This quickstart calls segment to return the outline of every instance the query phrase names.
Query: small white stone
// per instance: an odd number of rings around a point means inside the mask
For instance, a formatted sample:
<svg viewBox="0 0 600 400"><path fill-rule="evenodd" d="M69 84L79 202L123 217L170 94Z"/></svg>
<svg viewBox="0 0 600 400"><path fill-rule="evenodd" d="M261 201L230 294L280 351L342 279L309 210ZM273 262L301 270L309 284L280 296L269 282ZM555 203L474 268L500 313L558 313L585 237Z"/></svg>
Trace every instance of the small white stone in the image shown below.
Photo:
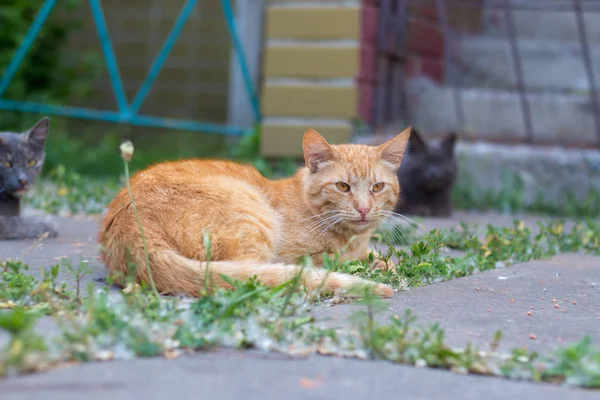
<svg viewBox="0 0 600 400"><path fill-rule="evenodd" d="M100 350L102 351L98 351L95 355L95 359L98 361L108 361L114 359L114 354L112 351L106 350Z"/></svg>

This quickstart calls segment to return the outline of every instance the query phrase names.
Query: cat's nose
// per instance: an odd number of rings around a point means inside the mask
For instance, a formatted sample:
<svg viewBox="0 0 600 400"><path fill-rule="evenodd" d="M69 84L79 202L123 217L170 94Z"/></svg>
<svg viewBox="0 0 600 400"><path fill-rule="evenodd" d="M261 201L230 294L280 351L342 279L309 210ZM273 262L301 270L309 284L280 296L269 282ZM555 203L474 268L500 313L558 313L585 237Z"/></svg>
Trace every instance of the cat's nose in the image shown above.
<svg viewBox="0 0 600 400"><path fill-rule="evenodd" d="M27 178L20 178L19 180L19 184L20 183L23 188L28 182Z"/></svg>
<svg viewBox="0 0 600 400"><path fill-rule="evenodd" d="M360 214L362 219L364 220L366 216L370 210L370 207L356 207L356 209L359 213Z"/></svg>

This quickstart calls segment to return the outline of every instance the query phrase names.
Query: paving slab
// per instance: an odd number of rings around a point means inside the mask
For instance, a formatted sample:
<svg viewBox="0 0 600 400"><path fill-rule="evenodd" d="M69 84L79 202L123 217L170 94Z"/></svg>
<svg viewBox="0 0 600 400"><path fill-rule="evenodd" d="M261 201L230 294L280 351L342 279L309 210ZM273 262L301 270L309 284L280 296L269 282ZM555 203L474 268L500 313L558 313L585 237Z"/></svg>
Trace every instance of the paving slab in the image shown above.
<svg viewBox="0 0 600 400"><path fill-rule="evenodd" d="M190 396L201 399L365 399L382 398L464 400L495 399L561 400L598 399L598 393L549 385L538 385L495 378L461 375L439 370L416 368L388 363L313 356L308 358L291 360L276 356L268 356L255 352L226 352L221 351L171 360L156 358L129 361L85 364L77 367L0 381L0 392L3 400L29 400L55 397L64 400L78 400L84 397L88 400L109 398L113 400L183 398Z"/></svg>
<svg viewBox="0 0 600 400"><path fill-rule="evenodd" d="M220 351L172 360L161 358L86 364L75 367L0 381L1 399L34 399L56 394L62 399L79 398L83 395L90 399L110 397L115 399L154 398L192 393L211 398L264 398L269 395L286 398L362 398L375 395L415 398L463 399L480 398L483 392L487 398L563 398L578 399L597 398L597 393L545 385L535 385L493 378L457 375L442 371L414 368L386 363L314 356L304 359L287 360L282 357L253 352ZM382 320L394 314L401 315L406 307L411 308L422 323L439 322L446 331L450 345L462 346L469 340L485 349L496 330L503 330L504 336L500 347L506 349L524 345L531 349L547 351L590 334L597 344L600 340L600 258L580 255L561 255L550 260L526 263L398 293L389 302L389 310L380 316ZM102 285L106 272L98 258L97 233L99 218L57 218L61 236L37 244L33 241L0 241L0 259L18 257L34 267L51 265L64 255L76 262L80 257L88 260L93 273L87 280ZM422 230L457 226L459 221L509 227L515 217L500 214L456 213L452 218L418 219ZM343 304L334 306L319 305L314 311L318 322L324 325L343 327L356 305ZM57 331L51 319L41 319L38 329L49 335ZM526 224L534 228L539 218L524 217ZM0 345L6 343L7 337L0 334ZM72 285L72 278L65 275L63 279ZM421 380L437 384L420 384ZM536 341L529 338L530 334L536 335Z"/></svg>
<svg viewBox="0 0 600 400"><path fill-rule="evenodd" d="M99 246L97 242L97 234L100 221L98 217L77 217L73 218L53 217L58 227L60 236L39 241L31 239L23 240L0 241L0 260L15 258L23 261L31 267L31 271L37 278L41 276L40 267L47 267L57 263L61 257L68 257L74 265L81 260L88 260L91 273L81 281L85 284L90 281L96 281L106 277L106 270L98 257ZM73 282L72 276L64 271L62 277L70 286Z"/></svg>
<svg viewBox="0 0 600 400"><path fill-rule="evenodd" d="M549 260L526 263L437 284L396 293L387 312L379 317L384 320L395 314L402 315L407 307L412 309L422 322L439 321L447 333L449 343L462 347L468 340L485 347L499 328L504 332L503 347L525 346L541 350L553 349L565 342L579 339L582 334L589 333L600 342L600 291L600 259L582 255L562 255ZM0 259L19 258L31 265L33 275L41 276L40 267L47 267L57 262L60 257L69 257L75 264L79 259L88 260L91 274L83 279L83 286L90 282L102 286L107 272L98 257L97 231L99 226L99 217L77 217L73 218L55 217L61 236L38 243L34 240L0 241ZM498 226L511 226L515 218L524 220L526 225L535 228L540 218L536 216L473 212L455 212L451 218L415 218L422 232L434 228L447 229L457 225L461 221L482 226L488 223ZM319 306L316 310L317 319L327 327L346 323L348 315L356 310L356 305L343 304L334 306ZM48 318L40 320L40 328L45 332L56 332L54 322ZM72 287L74 280L69 272L63 270L58 278ZM7 340L6 335L0 333L0 345ZM552 299L556 299L560 308L555 308ZM537 340L528 339L530 335L536 335Z"/></svg>
<svg viewBox="0 0 600 400"><path fill-rule="evenodd" d="M591 336L594 343L600 344L600 257L565 253L551 259L528 262L414 289L396 293L389 303L389 309L379 316L380 321L388 320L393 315L402 316L406 308L410 308L416 315L420 323L438 322L445 331L449 345L463 347L469 342L487 350L496 331L500 329L504 335L499 348L506 350L525 346L531 350L546 352L579 340L586 334ZM348 316L359 308L353 304L341 304L334 306L318 306L315 313L320 324L329 327L343 327L348 325ZM531 339L530 335L535 335L536 339Z"/></svg>

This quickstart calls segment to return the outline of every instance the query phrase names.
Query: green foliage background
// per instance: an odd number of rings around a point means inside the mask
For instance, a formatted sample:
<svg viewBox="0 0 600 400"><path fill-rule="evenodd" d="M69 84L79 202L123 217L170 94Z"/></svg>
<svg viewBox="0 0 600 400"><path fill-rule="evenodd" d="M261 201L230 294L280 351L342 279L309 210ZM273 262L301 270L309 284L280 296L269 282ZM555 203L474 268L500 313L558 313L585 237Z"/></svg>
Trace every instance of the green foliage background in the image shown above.
<svg viewBox="0 0 600 400"><path fill-rule="evenodd" d="M70 58L67 45L70 34L76 33L81 25L76 21L58 16L81 6L82 0L59 1L24 59L3 98L17 100L28 100L49 103L62 103L91 96L92 81L100 74L101 62L98 54L85 54L75 63L64 62ZM5 69L27 33L45 0L12 0L10 6L0 6L0 68ZM0 130L16 130L31 122L29 116L21 113L2 111L0 121Z"/></svg>

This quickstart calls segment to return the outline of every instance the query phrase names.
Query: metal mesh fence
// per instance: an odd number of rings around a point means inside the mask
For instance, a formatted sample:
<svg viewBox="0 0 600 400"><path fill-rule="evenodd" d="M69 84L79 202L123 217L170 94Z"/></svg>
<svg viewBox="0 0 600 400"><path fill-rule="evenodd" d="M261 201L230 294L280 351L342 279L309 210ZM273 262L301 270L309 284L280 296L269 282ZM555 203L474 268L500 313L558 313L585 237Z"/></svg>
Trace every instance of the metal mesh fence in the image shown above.
<svg viewBox="0 0 600 400"><path fill-rule="evenodd" d="M372 122L377 127L400 121L415 125L431 137L457 130L463 139L507 143L524 143L573 147L600 147L600 107L597 90L600 74L600 2L590 0L379 0L378 82Z"/></svg>

